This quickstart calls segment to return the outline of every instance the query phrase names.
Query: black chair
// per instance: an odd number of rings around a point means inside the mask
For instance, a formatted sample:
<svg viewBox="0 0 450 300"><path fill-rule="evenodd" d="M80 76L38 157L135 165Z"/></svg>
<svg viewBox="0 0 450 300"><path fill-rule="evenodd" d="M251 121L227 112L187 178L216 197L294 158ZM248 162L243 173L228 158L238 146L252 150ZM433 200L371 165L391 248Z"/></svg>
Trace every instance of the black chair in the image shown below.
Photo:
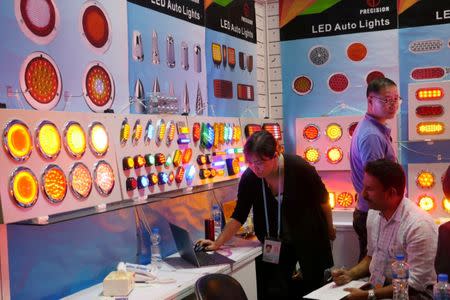
<svg viewBox="0 0 450 300"><path fill-rule="evenodd" d="M439 227L438 244L435 262L436 273L439 274L441 273L450 275L450 221L443 224Z"/></svg>
<svg viewBox="0 0 450 300"><path fill-rule="evenodd" d="M208 274L203 276L196 281L195 288L195 293L198 300L226 300L230 299L235 300L246 300L248 299L242 287L238 281L232 277L228 275L222 274Z"/></svg>

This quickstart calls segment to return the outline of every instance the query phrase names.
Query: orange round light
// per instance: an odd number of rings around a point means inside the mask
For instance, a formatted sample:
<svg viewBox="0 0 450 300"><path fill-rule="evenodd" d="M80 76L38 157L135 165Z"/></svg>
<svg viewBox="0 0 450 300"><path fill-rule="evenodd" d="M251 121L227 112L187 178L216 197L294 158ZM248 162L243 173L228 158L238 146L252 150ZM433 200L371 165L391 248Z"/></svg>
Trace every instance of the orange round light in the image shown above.
<svg viewBox="0 0 450 300"><path fill-rule="evenodd" d="M315 141L319 136L319 128L317 125L313 124L308 124L303 130L303 137L309 141Z"/></svg>
<svg viewBox="0 0 450 300"><path fill-rule="evenodd" d="M114 172L110 164L105 161L102 160L97 163L94 170L94 180L95 186L97 190L101 195L105 195L105 196L109 195L112 191L114 187L115 183Z"/></svg>
<svg viewBox="0 0 450 300"><path fill-rule="evenodd" d="M26 124L21 121L17 120L11 120L7 125L4 130L3 135L3 145L5 149L8 153L14 160L22 162L28 159L31 153L32 149L32 138L29 130Z"/></svg>
<svg viewBox="0 0 450 300"><path fill-rule="evenodd" d="M353 196L351 193L347 192L343 192L338 195L337 200L338 205L344 208L347 208L351 206L353 202Z"/></svg>
<svg viewBox="0 0 450 300"><path fill-rule="evenodd" d="M83 94L85 98L86 102L91 110L95 112L102 112L111 107L114 99L115 94L115 90L113 78L111 74L105 65L98 61L96 61L89 64L86 69L84 74L83 87Z"/></svg>
<svg viewBox="0 0 450 300"><path fill-rule="evenodd" d="M367 53L367 49L365 45L361 43L357 42L350 44L347 49L347 55L350 60L357 62L361 61L366 57Z"/></svg>
<svg viewBox="0 0 450 300"><path fill-rule="evenodd" d="M310 148L305 149L304 155L305 159L306 160L311 163L315 163L319 161L320 159L320 154L318 150L318 149L312 147L308 147Z"/></svg>
<svg viewBox="0 0 450 300"><path fill-rule="evenodd" d="M450 213L450 200L449 200L446 198L445 197L442 201L442 203L444 210L448 213Z"/></svg>
<svg viewBox="0 0 450 300"><path fill-rule="evenodd" d="M89 1L85 3L83 12L81 18L81 22L83 33L90 45L92 45L95 49L101 53L107 50L109 46L110 42L110 28L109 21L104 9L98 1Z"/></svg>
<svg viewBox="0 0 450 300"><path fill-rule="evenodd" d="M38 182L35 176L32 171L28 168L20 167L15 170L10 178L9 184L10 194L12 198L18 206L26 208L33 206L36 202L38 198Z"/></svg>
<svg viewBox="0 0 450 300"><path fill-rule="evenodd" d="M329 163L335 164L339 163L343 158L343 152L339 147L335 146L333 147L331 147L327 152L327 159Z"/></svg>
<svg viewBox="0 0 450 300"><path fill-rule="evenodd" d="M82 157L85 151L86 147L86 137L83 129L79 123L73 122L69 122L66 126L64 132L64 143L67 151L74 157L78 158Z"/></svg>
<svg viewBox="0 0 450 300"><path fill-rule="evenodd" d="M331 123L333 124L329 124L326 129L326 134L329 139L333 142L339 140L342 136L343 133L342 130L341 126L335 123Z"/></svg>
<svg viewBox="0 0 450 300"><path fill-rule="evenodd" d="M434 204L435 200L430 196L424 195L425 196L420 196L418 203L419 207L425 211L429 211L433 209L434 208Z"/></svg>
<svg viewBox="0 0 450 300"><path fill-rule="evenodd" d="M74 164L70 172L69 177L69 185L74 196L78 199L84 199L88 197L91 191L92 187L92 178L89 169L82 163L79 162Z"/></svg>
<svg viewBox="0 0 450 300"><path fill-rule="evenodd" d="M95 123L92 123L89 129L89 144L92 151L96 156L100 157L105 155L107 151L109 146L109 142L108 135L106 129L103 124L102 124L98 122L93 122Z"/></svg>
<svg viewBox="0 0 450 300"><path fill-rule="evenodd" d="M431 172L425 171L421 171L417 176L416 180L416 184L418 187L427 189L433 187L435 183L435 177L433 173Z"/></svg>
<svg viewBox="0 0 450 300"><path fill-rule="evenodd" d="M36 134L36 142L37 148L43 157L50 159L55 158L59 155L61 148L61 140L60 135L56 126L56 125L51 122L47 121L43 121L38 127Z"/></svg>
<svg viewBox="0 0 450 300"><path fill-rule="evenodd" d="M55 203L59 203L63 201L66 195L67 189L67 180L65 175L61 168L57 166L52 164L47 167L42 176L42 185L44 194L50 202Z"/></svg>

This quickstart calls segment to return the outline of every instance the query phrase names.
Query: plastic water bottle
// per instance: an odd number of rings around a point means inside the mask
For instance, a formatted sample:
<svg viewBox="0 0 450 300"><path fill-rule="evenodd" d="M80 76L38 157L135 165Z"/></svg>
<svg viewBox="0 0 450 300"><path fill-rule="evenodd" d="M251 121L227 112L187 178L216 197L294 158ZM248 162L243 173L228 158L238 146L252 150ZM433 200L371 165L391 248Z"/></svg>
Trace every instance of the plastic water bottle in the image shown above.
<svg viewBox="0 0 450 300"><path fill-rule="evenodd" d="M409 300L408 293L408 286L409 270L409 266L406 262L403 254L396 255L396 261L392 263L392 273L393 295L393 300Z"/></svg>
<svg viewBox="0 0 450 300"><path fill-rule="evenodd" d="M216 241L217 239L220 234L222 230L222 214L219 205L215 204L214 204L212 208L212 215L214 222L214 235Z"/></svg>
<svg viewBox="0 0 450 300"><path fill-rule="evenodd" d="M448 275L446 274L439 274L438 277L438 282L434 285L433 290L433 299L436 300L450 300L450 286L448 283Z"/></svg>
<svg viewBox="0 0 450 300"><path fill-rule="evenodd" d="M159 228L155 227L152 230L150 238L151 240L151 265L156 267L157 268L161 268L161 264L162 258L160 248L160 244L161 238L159 232Z"/></svg>

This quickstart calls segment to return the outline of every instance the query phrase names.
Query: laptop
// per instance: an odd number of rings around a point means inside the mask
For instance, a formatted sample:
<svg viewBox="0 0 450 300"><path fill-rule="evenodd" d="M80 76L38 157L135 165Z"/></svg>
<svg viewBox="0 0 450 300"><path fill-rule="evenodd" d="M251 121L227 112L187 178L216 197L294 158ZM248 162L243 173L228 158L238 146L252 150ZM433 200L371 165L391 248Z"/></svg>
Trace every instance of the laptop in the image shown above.
<svg viewBox="0 0 450 300"><path fill-rule="evenodd" d="M169 223L175 242L178 251L183 259L197 267L211 266L215 265L226 264L230 264L234 262L234 260L222 255L215 252L209 252L209 253L202 251L198 252L194 251L194 244L192 240L188 231L174 224Z"/></svg>

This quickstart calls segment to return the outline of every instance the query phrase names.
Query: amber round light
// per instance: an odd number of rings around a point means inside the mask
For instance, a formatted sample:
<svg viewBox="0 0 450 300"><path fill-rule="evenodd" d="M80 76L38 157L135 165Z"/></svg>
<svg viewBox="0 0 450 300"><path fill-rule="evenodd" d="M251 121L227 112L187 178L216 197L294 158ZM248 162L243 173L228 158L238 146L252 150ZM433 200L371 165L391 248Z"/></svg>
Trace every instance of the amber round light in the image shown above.
<svg viewBox="0 0 450 300"><path fill-rule="evenodd" d="M338 147L334 146L335 147L331 147L327 152L327 159L329 163L335 164L339 163L342 159L343 158L343 154L342 150Z"/></svg>
<svg viewBox="0 0 450 300"><path fill-rule="evenodd" d="M97 190L101 195L105 195L105 196L109 195L112 191L114 187L115 183L115 179L113 170L109 163L106 163L108 162L102 160L97 163L94 169L94 183Z"/></svg>
<svg viewBox="0 0 450 300"><path fill-rule="evenodd" d="M31 153L32 149L32 138L29 130L26 124L21 121L17 120L11 120L7 125L4 130L3 135L3 145L8 154L15 160L20 162L24 161L28 159Z"/></svg>
<svg viewBox="0 0 450 300"><path fill-rule="evenodd" d="M92 187L92 178L89 170L84 164L79 162L74 164L70 172L69 177L69 185L74 196L78 199L84 199L88 197L91 191Z"/></svg>
<svg viewBox="0 0 450 300"><path fill-rule="evenodd" d="M10 179L9 184L10 193L11 197L15 202L18 206L26 208L33 206L36 202L38 198L38 182L33 172L28 168L22 167L18 167L13 173Z"/></svg>
<svg viewBox="0 0 450 300"><path fill-rule="evenodd" d="M308 124L303 130L303 137L309 141L315 141L319 136L319 127L316 125L312 124Z"/></svg>
<svg viewBox="0 0 450 300"><path fill-rule="evenodd" d="M94 62L88 66L87 70L84 77L85 78L83 86L83 90L86 101L89 107L95 112L102 112L107 109L111 107L113 101L114 95L114 83L112 77L103 64L99 62Z"/></svg>
<svg viewBox="0 0 450 300"><path fill-rule="evenodd" d="M433 173L431 172L425 171L421 171L417 176L416 181L416 185L421 188L431 188L434 186L435 182L435 177Z"/></svg>
<svg viewBox="0 0 450 300"><path fill-rule="evenodd" d="M331 123L333 124L329 124L326 129L326 134L329 139L334 142L335 141L339 140L342 136L342 130L341 126L335 123Z"/></svg>
<svg viewBox="0 0 450 300"><path fill-rule="evenodd" d="M49 201L53 203L59 203L63 201L66 195L67 189L67 180L65 175L61 168L55 165L49 165L44 172L42 176L42 186L44 194Z"/></svg>
<svg viewBox="0 0 450 300"><path fill-rule="evenodd" d="M59 155L61 148L61 138L58 130L55 124L51 122L47 121L43 121L38 127L36 134L36 142L37 148L41 154L44 158L51 159L55 158Z"/></svg>
<svg viewBox="0 0 450 300"><path fill-rule="evenodd" d="M86 149L86 138L85 133L83 129L79 123L75 122L69 122L66 126L64 132L64 144L68 152L74 157L78 158L82 157Z"/></svg>
<svg viewBox="0 0 450 300"><path fill-rule="evenodd" d="M318 150L318 149L312 147L308 147L310 148L305 149L304 156L307 161L311 163L315 163L319 161L320 159L320 154Z"/></svg>
<svg viewBox="0 0 450 300"><path fill-rule="evenodd" d="M446 198L445 197L442 201L442 203L444 210L448 213L450 213L450 201Z"/></svg>
<svg viewBox="0 0 450 300"><path fill-rule="evenodd" d="M347 49L347 55L350 60L357 62L361 61L366 57L367 53L367 49L365 45L361 43L357 42L350 44Z"/></svg>
<svg viewBox="0 0 450 300"><path fill-rule="evenodd" d="M89 144L92 151L96 156L100 157L105 155L107 151L109 146L109 142L108 135L106 129L103 124L102 124L98 122L93 122L95 123L92 123L89 129Z"/></svg>
<svg viewBox="0 0 450 300"><path fill-rule="evenodd" d="M342 207L345 208L347 208L351 206L353 202L353 196L351 193L347 192L343 192L339 194L337 198L337 204Z"/></svg>
<svg viewBox="0 0 450 300"><path fill-rule="evenodd" d="M435 204L434 205L435 200L430 196L424 195L419 197L418 203L419 207L425 211L430 211L434 208Z"/></svg>
<svg viewBox="0 0 450 300"><path fill-rule="evenodd" d="M313 82L309 77L302 75L295 78L292 83L292 88L294 92L301 96L305 95L311 92L313 88Z"/></svg>
<svg viewBox="0 0 450 300"><path fill-rule="evenodd" d="M108 18L103 8L99 2L95 1L88 1L84 6L84 12L83 10L81 21L82 25L83 33L89 43L96 49L103 51L106 51L109 46L110 38L110 27Z"/></svg>

